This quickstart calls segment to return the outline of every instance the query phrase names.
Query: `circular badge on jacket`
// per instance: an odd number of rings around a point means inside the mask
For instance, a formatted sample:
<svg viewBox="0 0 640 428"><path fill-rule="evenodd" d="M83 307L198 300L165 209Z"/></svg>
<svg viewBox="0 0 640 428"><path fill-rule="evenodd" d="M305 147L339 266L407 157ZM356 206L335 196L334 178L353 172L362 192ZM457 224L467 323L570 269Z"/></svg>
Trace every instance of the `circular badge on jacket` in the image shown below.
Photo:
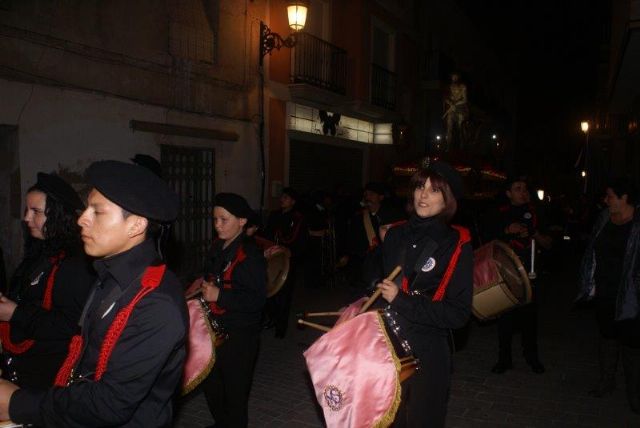
<svg viewBox="0 0 640 428"><path fill-rule="evenodd" d="M532 218L532 214L530 212L526 212L523 217L528 220Z"/></svg>
<svg viewBox="0 0 640 428"><path fill-rule="evenodd" d="M435 267L436 263L435 259L432 257L430 257L425 263L422 267L421 270L423 272L428 272L432 270Z"/></svg>

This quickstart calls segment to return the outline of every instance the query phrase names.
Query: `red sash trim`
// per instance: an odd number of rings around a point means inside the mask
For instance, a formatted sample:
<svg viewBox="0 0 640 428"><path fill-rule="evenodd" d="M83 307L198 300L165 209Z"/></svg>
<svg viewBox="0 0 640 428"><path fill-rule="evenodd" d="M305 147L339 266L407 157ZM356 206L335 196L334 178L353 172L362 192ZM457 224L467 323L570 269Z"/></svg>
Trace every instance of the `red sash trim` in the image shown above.
<svg viewBox="0 0 640 428"><path fill-rule="evenodd" d="M232 289L232 274L237 265L246 259L247 257L246 253L242 245L240 245L236 252L235 256L233 260L229 266L223 273L223 280L222 287L225 289ZM222 315L227 311L222 308L215 302L209 302L209 306L212 312L217 315Z"/></svg>
<svg viewBox="0 0 640 428"><path fill-rule="evenodd" d="M460 226L452 225L453 228L459 232L459 238L456 247L441 281L431 301L441 301L443 298L457 264L461 252L462 246L466 243L470 242L471 238L469 230Z"/></svg>
<svg viewBox="0 0 640 428"><path fill-rule="evenodd" d="M16 355L24 353L30 349L35 343L33 339L28 339L19 343L13 343L11 340L11 332L10 323L3 320L0 324L0 340L4 349L13 354ZM61 263L65 256L65 252L61 251L58 255L50 257L49 260L52 265L52 268L48 276L41 307L49 312L53 305L52 295L55 278Z"/></svg>
<svg viewBox="0 0 640 428"><path fill-rule="evenodd" d="M105 372L111 355L121 335L125 328L133 310L140 300L159 286L166 270L166 265L162 264L157 266L150 266L146 268L141 281L141 288L128 305L121 309L110 326L104 338L101 346L94 377L95 381L99 381ZM55 386L66 386L79 359L83 345L83 339L81 335L75 335L71 340L67 357L56 377Z"/></svg>

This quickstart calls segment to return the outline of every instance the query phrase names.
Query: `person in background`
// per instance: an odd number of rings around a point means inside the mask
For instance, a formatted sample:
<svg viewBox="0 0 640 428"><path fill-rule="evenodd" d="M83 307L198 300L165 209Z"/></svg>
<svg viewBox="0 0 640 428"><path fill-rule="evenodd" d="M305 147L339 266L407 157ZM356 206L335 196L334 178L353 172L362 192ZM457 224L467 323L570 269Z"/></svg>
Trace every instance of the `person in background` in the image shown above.
<svg viewBox="0 0 640 428"><path fill-rule="evenodd" d="M280 291L268 301L266 310L267 316L275 326L275 337L284 338L288 328L290 308L294 289L298 277L298 273L303 264L309 239L307 223L303 213L297 207L299 196L295 189L288 187L283 189L280 199L280 209L271 212L268 218L265 233L265 237L275 243L286 247L291 251L290 268L286 282Z"/></svg>
<svg viewBox="0 0 640 428"><path fill-rule="evenodd" d="M499 206L497 212L491 214L486 230L488 240L498 239L508 244L520 259L526 270L530 272L532 239L543 248L549 248L551 244L551 238L540 231L535 208L531 203L526 178L522 176L512 176L505 182L507 203ZM544 373L545 368L539 359L537 335L537 293L534 285L532 302L524 306L515 309L500 316L498 320L498 331L499 353L498 361L492 368L492 373L501 374L513 367L512 360L512 338L517 328L521 329L523 355L533 372L539 374Z"/></svg>
<svg viewBox="0 0 640 428"><path fill-rule="evenodd" d="M362 197L362 209L351 218L348 228L347 255L342 257L341 264L346 264L348 280L350 286L361 290L370 284L365 283L367 276L364 271L364 263L368 253L374 249L380 242L379 230L380 224L379 212L383 209L386 193L386 188L382 183L374 182L369 182L365 187Z"/></svg>
<svg viewBox="0 0 640 428"><path fill-rule="evenodd" d="M51 387L55 377L67 354L70 338L79 331L77 324L90 288L96 277L88 257L84 254L80 237L80 229L77 224L78 212L84 209L84 205L73 188L57 175L39 172L37 176L37 182L26 192L24 221L29 233L26 241L24 258L14 273L9 288L0 299L0 338L3 350L2 357L3 361L2 376L20 386L29 387Z"/></svg>
<svg viewBox="0 0 640 428"><path fill-rule="evenodd" d="M458 172L445 162L433 161L412 176L414 212L407 223L390 228L386 234L383 245L384 273L388 274L397 266L402 266L402 274L399 278L398 283L385 279L378 285L383 297L389 304L390 313L397 323L400 335L409 343L413 356L419 360L421 368L402 384L402 400L394 422L394 427L444 427L450 386L451 364L450 330L464 326L471 314L473 263L469 231L463 228L448 225L457 209L458 200L463 195L463 182Z"/></svg>
<svg viewBox="0 0 640 428"><path fill-rule="evenodd" d="M624 178L611 180L607 187L604 199L606 207L601 213L589 238L580 269L580 288L578 299L583 300L593 299L595 301L596 319L599 331L598 340L598 356L600 371L600 379L590 394L597 397L608 395L615 389L615 379L619 354L621 353L625 377L627 397L631 408L635 413L640 413L640 225L640 212L637 208L638 200L638 190L631 180Z"/></svg>
<svg viewBox="0 0 640 428"><path fill-rule="evenodd" d="M211 256L205 267L205 276L202 285L203 298L208 302L213 315L228 336L224 343L216 349L216 361L212 371L203 384L205 396L210 410L215 420L215 427L246 427L248 423L248 401L259 346L262 312L265 304L267 267L263 252L256 244L254 238L246 235L245 230L248 221L254 214L243 197L233 193L218 193L214 203L214 222L217 238L213 245Z"/></svg>

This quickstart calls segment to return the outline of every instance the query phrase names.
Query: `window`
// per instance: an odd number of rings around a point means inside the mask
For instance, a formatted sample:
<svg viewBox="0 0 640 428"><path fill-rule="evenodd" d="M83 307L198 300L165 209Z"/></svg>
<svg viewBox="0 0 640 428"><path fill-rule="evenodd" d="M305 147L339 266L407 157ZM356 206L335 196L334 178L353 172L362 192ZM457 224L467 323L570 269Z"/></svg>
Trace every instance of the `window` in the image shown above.
<svg viewBox="0 0 640 428"><path fill-rule="evenodd" d="M164 176L168 183L180 197L181 206L178 218L174 225L173 234L173 248L169 247L168 261L170 266L180 276L184 278L202 270L205 259L210 251L214 233L213 224L213 200L215 191L214 174L215 157L213 149L205 149L181 147L163 145L161 152L161 162Z"/></svg>

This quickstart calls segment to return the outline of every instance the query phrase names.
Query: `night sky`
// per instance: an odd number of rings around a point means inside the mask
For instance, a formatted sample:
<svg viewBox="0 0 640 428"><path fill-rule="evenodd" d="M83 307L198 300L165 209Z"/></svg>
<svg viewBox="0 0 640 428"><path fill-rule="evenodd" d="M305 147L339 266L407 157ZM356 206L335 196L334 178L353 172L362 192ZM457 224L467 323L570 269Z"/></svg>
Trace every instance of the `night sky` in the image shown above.
<svg viewBox="0 0 640 428"><path fill-rule="evenodd" d="M518 110L516 114L517 127L515 136L517 140L516 167L534 176L548 175L549 170L554 175L570 175L583 137L578 122L594 115L595 111L598 80L598 60L600 45L607 41L606 28L609 24L610 4L605 0L544 0L536 1L512 0L460 0L461 5L480 32L484 34L517 85Z"/></svg>

